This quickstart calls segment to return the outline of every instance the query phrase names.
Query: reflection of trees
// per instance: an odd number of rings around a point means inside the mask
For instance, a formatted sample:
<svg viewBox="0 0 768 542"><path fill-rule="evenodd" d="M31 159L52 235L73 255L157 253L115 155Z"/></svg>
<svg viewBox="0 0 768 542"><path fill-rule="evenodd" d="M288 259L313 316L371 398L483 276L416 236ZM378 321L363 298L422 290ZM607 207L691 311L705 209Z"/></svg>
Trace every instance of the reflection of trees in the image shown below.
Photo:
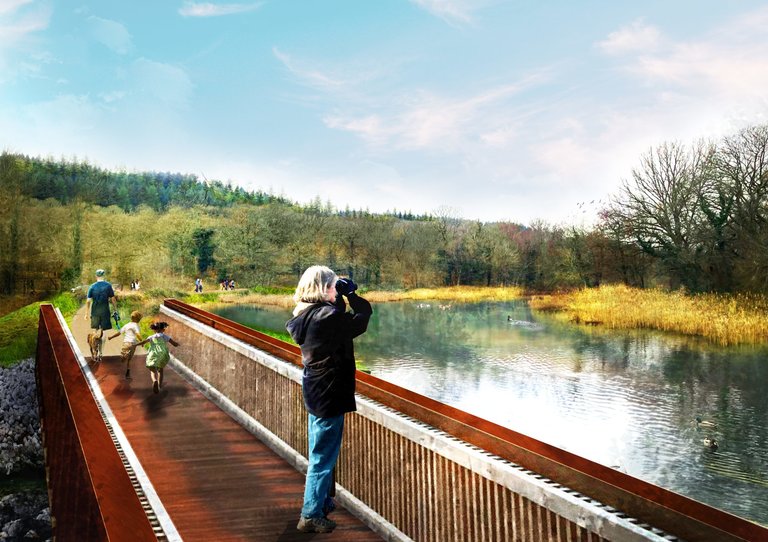
<svg viewBox="0 0 768 542"><path fill-rule="evenodd" d="M250 327L260 328L282 333L286 333L285 324L292 317L290 309L271 307L263 307L256 305L234 306L226 306L212 308L211 311L223 317L237 322Z"/></svg>
<svg viewBox="0 0 768 542"><path fill-rule="evenodd" d="M768 472L768 458L757 455L768 446L768 365L765 361L765 350L715 347L690 338L640 330L616 332L560 323L542 314L538 320L545 328L536 332L507 323L507 314L516 320L530 320L525 303L483 303L446 306L444 301L386 303L377 305L367 333L356 340L357 355L370 366L403 371L410 383L426 384L428 395L449 403L460 402L467 393L491 382L529 397L545 396L565 411L584 408L585 416L595 416L591 409L614 394L627 398L632 407L653 419L666 418L664 425L691 433L685 438L702 439L692 424L696 415L714 419L721 425L715 435L738 460L737 471ZM290 310L258 309L220 314L241 322L282 331ZM607 380L581 377L578 373L604 375ZM658 411L662 403L675 408L665 414ZM396 382L408 388L409 382Z"/></svg>
<svg viewBox="0 0 768 542"><path fill-rule="evenodd" d="M437 302L410 303L394 303L375 311L367 333L358 339L358 351L364 354L367 359L390 359L394 357L405 356L409 358L422 357L427 364L443 368L475 358L475 349L468 346L470 331L467 327L468 321L472 319L471 315L458 313L450 310L439 310Z"/></svg>

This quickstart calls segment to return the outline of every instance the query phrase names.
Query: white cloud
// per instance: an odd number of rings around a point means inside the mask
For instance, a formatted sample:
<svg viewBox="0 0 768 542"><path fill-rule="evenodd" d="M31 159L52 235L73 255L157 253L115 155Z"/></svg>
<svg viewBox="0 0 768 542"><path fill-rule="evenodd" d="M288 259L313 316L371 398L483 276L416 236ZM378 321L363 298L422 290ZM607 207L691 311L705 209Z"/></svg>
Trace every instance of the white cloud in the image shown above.
<svg viewBox="0 0 768 542"><path fill-rule="evenodd" d="M134 62L131 68L131 80L138 94L147 95L166 104L179 108L186 108L190 103L194 90L194 86L188 74L181 68L167 64L161 63L144 58L140 58Z"/></svg>
<svg viewBox="0 0 768 542"><path fill-rule="evenodd" d="M25 0L0 0L0 83L8 80L12 80L20 73L34 74L40 71L39 64L33 51L29 49L30 37L48 28L52 12L51 6L47 4L41 6L27 5L32 3Z"/></svg>
<svg viewBox="0 0 768 542"><path fill-rule="evenodd" d="M274 55L285 67L291 73L302 81L303 83L315 88L323 90L330 90L339 89L348 84L348 81L341 78L336 78L328 75L307 64L300 61L296 61L292 56L279 50L276 46L272 50Z"/></svg>
<svg viewBox="0 0 768 542"><path fill-rule="evenodd" d="M262 6L264 2L260 2L245 4L222 4L204 3L190 2L188 1L178 10L179 14L185 17L208 17L229 15L253 11Z"/></svg>
<svg viewBox="0 0 768 542"><path fill-rule="evenodd" d="M638 19L631 24L609 34L605 40L597 43L596 46L606 54L615 55L638 52L646 52L655 50L661 43L661 33L656 27L645 24L642 19Z"/></svg>
<svg viewBox="0 0 768 542"><path fill-rule="evenodd" d="M14 12L20 7L30 3L34 0L0 0L0 16L6 13Z"/></svg>
<svg viewBox="0 0 768 542"><path fill-rule="evenodd" d="M732 99L744 99L750 97L765 96L765 90L768 86L768 39L764 38L762 43L755 42L746 47L728 40L717 42L684 43L676 45L666 55L642 56L631 69L634 73L650 82L671 84L681 88L685 88L697 94L715 94Z"/></svg>
<svg viewBox="0 0 768 542"><path fill-rule="evenodd" d="M581 171L584 167L588 165L590 157L593 154L590 148L585 145L583 140L579 140L572 137L561 138L549 140L534 147L535 153L535 158L551 173L555 173L561 177L565 177Z"/></svg>
<svg viewBox="0 0 768 542"><path fill-rule="evenodd" d="M42 8L31 10L18 10L30 2L22 0L0 0L0 54L5 49L17 43L29 34L43 30L47 28L50 20L51 12L51 8Z"/></svg>
<svg viewBox="0 0 768 542"><path fill-rule="evenodd" d="M99 95L104 103L109 104L123 100L128 95L126 91L111 91L113 92L103 93Z"/></svg>
<svg viewBox="0 0 768 542"><path fill-rule="evenodd" d="M520 134L520 130L516 126L510 125L505 125L482 134L480 136L481 141L492 147L503 147L507 146L518 138Z"/></svg>
<svg viewBox="0 0 768 542"><path fill-rule="evenodd" d="M369 57L363 55L359 58L347 60L340 62L330 62L321 58L303 58L287 53L276 46L272 48L273 56L281 62L285 69L301 84L315 90L320 91L334 98L345 102L350 100L357 101L366 93L359 92L359 86L378 80L389 77L397 71L397 66L407 60L395 58L378 59L373 63Z"/></svg>
<svg viewBox="0 0 768 542"><path fill-rule="evenodd" d="M91 34L93 38L118 54L127 54L132 48L132 43L131 36L125 26L118 22L93 16L89 16L87 20L90 26Z"/></svg>
<svg viewBox="0 0 768 542"><path fill-rule="evenodd" d="M493 88L464 99L449 99L424 91L399 99L390 112L361 115L338 113L326 115L324 121L328 127L348 131L356 134L371 144L399 149L428 149L450 152L469 140L499 144L498 131L508 126L505 120L504 104L514 96L543 80L543 75L535 74L518 82ZM497 133L495 138L489 134Z"/></svg>
<svg viewBox="0 0 768 542"><path fill-rule="evenodd" d="M425 10L451 24L458 23L468 24L472 22L472 12L474 8L470 2L466 0L410 0L415 4Z"/></svg>
<svg viewBox="0 0 768 542"><path fill-rule="evenodd" d="M764 8L723 24L719 28L700 39L668 44L664 49L657 52L638 55L626 67L629 73L643 81L654 90L660 107L671 101L685 110L697 109L708 119L721 118L721 125L740 118L744 120L751 118L752 122L763 122L768 112L768 96L765 91L768 86L768 34L764 32L763 22L768 23L768 8Z"/></svg>

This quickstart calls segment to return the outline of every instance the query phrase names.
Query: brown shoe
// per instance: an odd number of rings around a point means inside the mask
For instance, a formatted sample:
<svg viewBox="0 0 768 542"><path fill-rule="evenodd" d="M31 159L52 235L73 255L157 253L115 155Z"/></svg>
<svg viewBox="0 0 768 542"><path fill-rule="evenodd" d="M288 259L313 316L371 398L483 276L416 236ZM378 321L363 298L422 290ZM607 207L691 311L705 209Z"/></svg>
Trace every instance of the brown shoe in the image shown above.
<svg viewBox="0 0 768 542"><path fill-rule="evenodd" d="M328 533L333 531L337 524L332 520L325 518L311 518L301 517L296 530L307 533Z"/></svg>

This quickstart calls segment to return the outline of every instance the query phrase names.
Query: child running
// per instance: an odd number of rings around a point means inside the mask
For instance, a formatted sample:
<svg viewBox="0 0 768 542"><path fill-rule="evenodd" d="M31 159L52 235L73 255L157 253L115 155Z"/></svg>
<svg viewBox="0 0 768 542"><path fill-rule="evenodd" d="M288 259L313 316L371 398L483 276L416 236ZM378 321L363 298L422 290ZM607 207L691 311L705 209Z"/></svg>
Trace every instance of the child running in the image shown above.
<svg viewBox="0 0 768 542"><path fill-rule="evenodd" d="M108 337L108 341L122 334L124 335L123 342L121 349L121 360L126 366L125 379L131 379L130 372L130 363L134 355L137 345L141 339L139 323L142 318L142 314L137 311L133 311L130 316L131 322L122 327L119 331Z"/></svg>
<svg viewBox="0 0 768 542"><path fill-rule="evenodd" d="M146 339L138 343L137 346L148 344L147 348L146 366L150 371L153 383L153 393L159 393L159 389L163 384L163 370L170 358L167 342L176 347L180 345L164 332L169 326L168 322L158 321L149 326L155 333Z"/></svg>

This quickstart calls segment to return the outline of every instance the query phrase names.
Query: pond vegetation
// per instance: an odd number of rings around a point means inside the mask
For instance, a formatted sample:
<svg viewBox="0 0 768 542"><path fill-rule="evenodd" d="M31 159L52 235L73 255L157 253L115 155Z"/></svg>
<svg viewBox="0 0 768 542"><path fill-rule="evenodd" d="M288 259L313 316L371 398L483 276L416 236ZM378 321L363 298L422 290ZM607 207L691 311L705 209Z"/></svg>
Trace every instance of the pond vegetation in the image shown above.
<svg viewBox="0 0 768 542"><path fill-rule="evenodd" d="M533 309L554 312L561 319L580 324L598 325L614 329L652 329L706 338L719 345L760 344L768 341L768 298L761 294L704 294L688 295L682 290L668 292L656 289L640 289L617 285L588 289L581 289L565 294L533 296L529 303Z"/></svg>

